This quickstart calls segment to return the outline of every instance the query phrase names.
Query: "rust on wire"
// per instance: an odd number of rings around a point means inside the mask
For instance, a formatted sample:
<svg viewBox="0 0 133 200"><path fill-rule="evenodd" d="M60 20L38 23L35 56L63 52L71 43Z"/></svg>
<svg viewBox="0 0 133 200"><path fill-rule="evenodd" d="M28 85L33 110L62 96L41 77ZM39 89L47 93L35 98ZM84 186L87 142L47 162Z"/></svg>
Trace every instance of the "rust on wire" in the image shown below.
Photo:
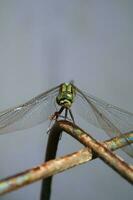
<svg viewBox="0 0 133 200"><path fill-rule="evenodd" d="M96 141L93 137L89 135L90 134L85 132L77 126L68 121L64 120L59 120L61 121L58 121L59 126L66 132L73 136L79 141L86 146L92 149L97 155L99 157L106 163L116 171L124 178L129 182L132 184L133 184L133 166L129 165L122 159L116 155L111 151L104 145L100 142Z"/></svg>
<svg viewBox="0 0 133 200"><path fill-rule="evenodd" d="M45 178L47 178L63 171L73 167L91 160L95 158L100 156L102 158L103 154L105 154L105 162L107 156L107 162L108 160L108 154L114 157L115 161L114 166L117 162L116 161L118 158L119 163L117 163L124 166L122 169L128 170L129 175L124 175L124 177L127 176L131 176L130 181L128 182L132 183L133 170L132 166L129 166L122 161L106 148L106 145L110 150L114 150L122 147L129 144L126 140L122 139L126 136L128 139L133 138L133 133L129 133L109 140L103 143L100 143L94 140L94 148L91 147L90 143L93 137L87 138L90 137L86 135L84 131L69 122L63 121L58 121L54 126L54 131L58 131L62 129L70 134L75 138L76 138L85 145L90 147L91 148L85 148L80 150L80 151L67 155L63 157L48 161L34 168L27 170L23 172L7 178L0 181L0 195L4 194L11 191L15 190L39 180ZM95 149L97 144L101 147L97 150L101 152L97 152ZM131 139L131 143L133 142ZM113 159L112 162L114 161ZM119 171L119 166L118 169Z"/></svg>

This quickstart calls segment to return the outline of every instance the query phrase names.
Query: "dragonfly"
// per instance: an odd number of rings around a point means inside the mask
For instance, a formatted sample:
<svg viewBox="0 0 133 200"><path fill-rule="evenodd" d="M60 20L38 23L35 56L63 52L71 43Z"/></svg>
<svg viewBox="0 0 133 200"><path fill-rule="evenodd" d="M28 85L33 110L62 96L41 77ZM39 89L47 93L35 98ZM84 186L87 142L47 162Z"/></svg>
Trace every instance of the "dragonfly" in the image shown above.
<svg viewBox="0 0 133 200"><path fill-rule="evenodd" d="M61 117L68 119L75 123L75 119L72 111L73 105L76 105L76 112L84 119L89 123L105 131L105 133L111 137L118 136L125 133L133 131L133 113L124 110L110 104L81 90L72 82L67 83L63 83L47 91L42 93L23 104L8 109L0 112L0 134L10 133L16 131L25 129L30 128L44 122L50 118L52 120L57 120ZM133 147L130 143L130 145L122 148L129 156L133 157Z"/></svg>

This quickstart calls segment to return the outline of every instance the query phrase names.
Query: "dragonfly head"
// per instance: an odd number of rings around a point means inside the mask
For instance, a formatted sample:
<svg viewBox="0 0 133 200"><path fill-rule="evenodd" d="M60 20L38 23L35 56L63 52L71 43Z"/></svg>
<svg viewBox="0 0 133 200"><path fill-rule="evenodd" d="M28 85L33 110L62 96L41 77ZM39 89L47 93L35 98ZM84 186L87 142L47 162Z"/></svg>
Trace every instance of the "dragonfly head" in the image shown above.
<svg viewBox="0 0 133 200"><path fill-rule="evenodd" d="M72 85L71 83L62 83L60 87L58 96L56 97L56 101L58 105L63 106L66 108L70 108L74 100L75 94L76 96L75 89Z"/></svg>

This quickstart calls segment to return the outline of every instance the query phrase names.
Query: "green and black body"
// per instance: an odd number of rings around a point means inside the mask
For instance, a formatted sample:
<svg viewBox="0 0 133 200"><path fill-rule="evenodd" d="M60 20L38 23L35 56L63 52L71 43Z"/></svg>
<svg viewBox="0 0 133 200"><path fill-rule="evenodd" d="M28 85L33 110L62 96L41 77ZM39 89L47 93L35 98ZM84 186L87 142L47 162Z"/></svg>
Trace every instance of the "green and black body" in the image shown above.
<svg viewBox="0 0 133 200"><path fill-rule="evenodd" d="M56 96L56 101L58 105L62 106L69 109L74 101L74 99L76 95L76 90L72 84L70 83L64 83L60 85L59 93L57 97Z"/></svg>
<svg viewBox="0 0 133 200"><path fill-rule="evenodd" d="M74 122L74 118L72 114L71 109L70 109L74 101L76 94L76 88L72 85L71 81L70 83L64 83L60 85L59 92L56 98L56 103L60 106L62 107L60 109L57 113L56 111L52 117L52 119L57 119L63 111L65 108L65 115L64 117L66 120L68 111L69 111L70 116L73 122Z"/></svg>

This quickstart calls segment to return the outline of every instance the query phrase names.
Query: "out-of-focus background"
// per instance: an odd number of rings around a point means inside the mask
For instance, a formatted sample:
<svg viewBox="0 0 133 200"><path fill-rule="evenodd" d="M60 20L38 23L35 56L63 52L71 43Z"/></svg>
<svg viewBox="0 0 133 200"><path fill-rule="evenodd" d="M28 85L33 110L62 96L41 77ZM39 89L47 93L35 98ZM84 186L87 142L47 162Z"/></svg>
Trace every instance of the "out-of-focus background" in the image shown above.
<svg viewBox="0 0 133 200"><path fill-rule="evenodd" d="M133 55L133 41L132 37L133 33L133 25L132 21L133 15L133 1L127 0L87 0L71 0L25 0L21 1L15 0L1 0L0 3L0 110L23 103L36 95L53 87L62 82L74 79L77 86L86 91L113 104L133 112ZM126 199L131 200L133 196L132 186L101 161L97 158L95 161L79 166L57 175L54 177L53 186L52 200L62 199L66 200L68 199L85 200L90 199L94 200L106 199L110 200L117 199L125 200ZM46 146L46 131L48 123L26 130L0 136L0 178L6 177L42 163L44 158L44 150ZM27 199L38 200L39 198L41 181L38 182L6 195L0 198L2 200L22 200ZM80 149L82 146L69 136L64 135L60 143L58 156ZM98 138L105 139L109 138L99 130L95 131L90 125L83 121L82 127L93 133ZM120 153L127 161L132 162L124 153Z"/></svg>

